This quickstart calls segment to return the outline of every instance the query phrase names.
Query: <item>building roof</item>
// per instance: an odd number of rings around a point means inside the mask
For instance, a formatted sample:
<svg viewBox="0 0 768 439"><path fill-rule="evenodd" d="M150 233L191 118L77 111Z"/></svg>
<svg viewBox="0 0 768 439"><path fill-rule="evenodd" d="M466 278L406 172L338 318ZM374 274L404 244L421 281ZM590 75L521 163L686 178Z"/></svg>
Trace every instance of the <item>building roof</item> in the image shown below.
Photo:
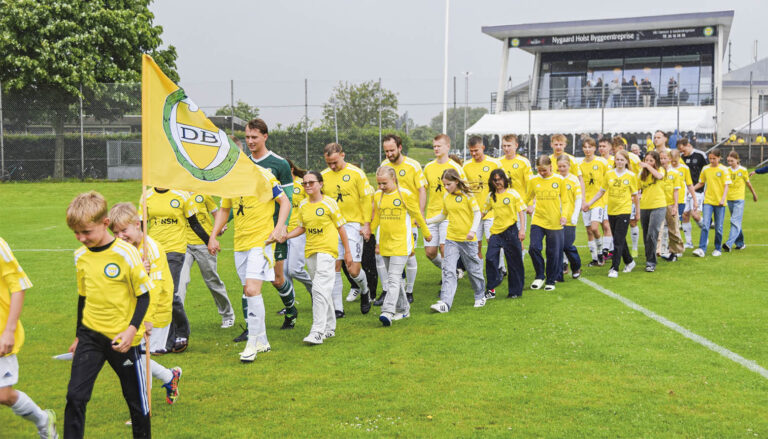
<svg viewBox="0 0 768 439"><path fill-rule="evenodd" d="M754 85L765 85L768 80L768 58L764 58L754 63L748 65L744 67L734 70L723 75L723 86L748 86L750 79L750 71L753 75L752 80Z"/></svg>

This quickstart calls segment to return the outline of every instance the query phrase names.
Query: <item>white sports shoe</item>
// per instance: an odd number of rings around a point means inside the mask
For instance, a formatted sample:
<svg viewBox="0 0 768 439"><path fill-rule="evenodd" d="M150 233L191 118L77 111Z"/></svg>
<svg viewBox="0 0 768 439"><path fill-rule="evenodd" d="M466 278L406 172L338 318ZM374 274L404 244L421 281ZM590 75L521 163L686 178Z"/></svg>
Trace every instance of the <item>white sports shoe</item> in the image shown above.
<svg viewBox="0 0 768 439"><path fill-rule="evenodd" d="M248 342L244 350L240 354L240 361L245 363L249 363L255 361L257 354L257 348L255 344Z"/></svg>
<svg viewBox="0 0 768 439"><path fill-rule="evenodd" d="M46 425L42 428L38 429L39 436L44 439L58 439L59 436L56 430L56 415L54 411L50 409L46 409L45 412L48 416L46 421Z"/></svg>
<svg viewBox="0 0 768 439"><path fill-rule="evenodd" d="M318 345L323 343L323 338L324 338L322 334L318 332L311 332L308 336L303 339L304 342L309 344L312 345Z"/></svg>
<svg viewBox="0 0 768 439"><path fill-rule="evenodd" d="M393 314L388 312L382 312L380 316L379 317L380 322L386 327L391 326Z"/></svg>
<svg viewBox="0 0 768 439"><path fill-rule="evenodd" d="M346 298L347 303L348 302L353 302L360 296L361 292L360 290L356 288L351 288Z"/></svg>
<svg viewBox="0 0 768 439"><path fill-rule="evenodd" d="M264 344L259 341L258 340L255 344L258 353L265 353L271 351L271 346L268 344L270 343Z"/></svg>
<svg viewBox="0 0 768 439"><path fill-rule="evenodd" d="M544 286L544 290L547 291L552 291L556 289L556 286L553 284L548 284Z"/></svg>
<svg viewBox="0 0 768 439"><path fill-rule="evenodd" d="M624 269L623 270L624 273L629 273L635 268L636 264L636 263L633 259L633 261L626 265Z"/></svg>
<svg viewBox="0 0 768 439"><path fill-rule="evenodd" d="M684 248L685 249L692 249L694 248L692 244L690 243L685 243Z"/></svg>
<svg viewBox="0 0 768 439"><path fill-rule="evenodd" d="M335 337L335 330L331 329L332 330L327 330L323 335L323 339L326 339Z"/></svg>
<svg viewBox="0 0 768 439"><path fill-rule="evenodd" d="M486 304L486 299L484 298L479 299L475 300L474 305L475 308L480 308L485 306Z"/></svg>
<svg viewBox="0 0 768 439"><path fill-rule="evenodd" d="M721 256L722 252L718 250L715 250L712 252L712 256L717 257Z"/></svg>
<svg viewBox="0 0 768 439"><path fill-rule="evenodd" d="M447 304L442 301L439 301L429 307L434 311L440 313L445 313L449 312L449 308Z"/></svg>
<svg viewBox="0 0 768 439"><path fill-rule="evenodd" d="M397 312L392 316L391 320L396 321L394 320L399 320L411 317L409 312Z"/></svg>
<svg viewBox="0 0 768 439"><path fill-rule="evenodd" d="M465 275L465 270L458 268L457 271L457 279L462 279Z"/></svg>
<svg viewBox="0 0 768 439"><path fill-rule="evenodd" d="M705 252L700 248L695 248L692 253L694 256L701 257L705 257Z"/></svg>
<svg viewBox="0 0 768 439"><path fill-rule="evenodd" d="M532 283L530 287L532 289L539 289L543 286L545 281L542 279L535 279Z"/></svg>
<svg viewBox="0 0 768 439"><path fill-rule="evenodd" d="M223 329L229 328L234 326L235 320L234 318L224 318L226 319L222 319L222 323L220 327Z"/></svg>
<svg viewBox="0 0 768 439"><path fill-rule="evenodd" d="M618 271L614 270L615 269L610 269L608 273L608 277L611 278L618 278Z"/></svg>

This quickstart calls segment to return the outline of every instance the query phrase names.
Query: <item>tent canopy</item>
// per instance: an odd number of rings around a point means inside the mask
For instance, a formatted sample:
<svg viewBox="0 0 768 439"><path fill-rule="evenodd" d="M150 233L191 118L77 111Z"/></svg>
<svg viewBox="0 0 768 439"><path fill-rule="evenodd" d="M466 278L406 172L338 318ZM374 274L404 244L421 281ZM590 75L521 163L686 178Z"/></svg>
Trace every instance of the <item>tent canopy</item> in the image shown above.
<svg viewBox="0 0 768 439"><path fill-rule="evenodd" d="M673 131L677 129L677 107L655 107L651 108L640 107L636 108L611 108L604 111L604 125L601 121L601 109L536 110L530 112L530 133L536 135L548 135L558 133L570 134L575 133L646 133L658 130ZM521 134L527 133L529 129L529 111L517 111L485 115L467 130L467 135L482 134L496 134L501 135L510 133ZM680 106L680 120L679 127L681 131L691 131L701 133L710 133L715 131L714 106Z"/></svg>
<svg viewBox="0 0 768 439"><path fill-rule="evenodd" d="M735 129L737 135L750 136L765 135L766 130L768 130L768 113L763 113L757 117L752 120L751 127L751 132L749 122L746 123L740 126Z"/></svg>

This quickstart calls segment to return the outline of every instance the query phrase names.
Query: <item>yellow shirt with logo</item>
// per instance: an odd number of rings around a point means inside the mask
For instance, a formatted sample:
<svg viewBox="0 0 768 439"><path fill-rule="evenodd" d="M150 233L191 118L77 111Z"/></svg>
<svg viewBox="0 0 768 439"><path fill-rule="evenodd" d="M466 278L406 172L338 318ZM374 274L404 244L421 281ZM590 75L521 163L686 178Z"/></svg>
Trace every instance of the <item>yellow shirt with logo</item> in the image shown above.
<svg viewBox="0 0 768 439"><path fill-rule="evenodd" d="M630 159L629 162L628 167L630 171L639 176L640 172L640 168L639 163L642 161L639 156L629 151L626 151Z"/></svg>
<svg viewBox="0 0 768 439"><path fill-rule="evenodd" d="M474 195L479 200L485 200L489 192L488 182L491 172L496 169L503 169L500 161L486 155L481 163L472 159L464 164L463 169L467 178ZM489 219L493 218L493 214L491 212L484 218Z"/></svg>
<svg viewBox="0 0 768 439"><path fill-rule="evenodd" d="M403 156L403 161L399 164L395 164L386 159L382 161L381 166L391 166L396 172L397 178L397 182L400 187L408 190L412 193L418 195L418 190L423 187L426 187L427 182L420 164L419 162L409 157Z"/></svg>
<svg viewBox="0 0 768 439"><path fill-rule="evenodd" d="M147 225L149 235L161 243L167 252L186 253L187 243L187 218L198 213L188 192L175 190L169 190L163 193L157 192L154 188L145 192L148 220ZM143 203L140 199L138 213L142 217Z"/></svg>
<svg viewBox="0 0 768 439"><path fill-rule="evenodd" d="M570 166L569 173L575 176L582 176L582 172L580 167L578 163L573 156L565 152L561 155L564 155L568 157L570 161ZM559 156L556 156L554 153L550 155L551 164L553 171L557 171L557 161Z"/></svg>
<svg viewBox="0 0 768 439"><path fill-rule="evenodd" d="M290 232L298 226L298 210L299 206L303 200L307 197L305 190L301 184L303 179L298 177L294 177L293 184L293 196L291 200L292 204L292 209L287 228L287 232Z"/></svg>
<svg viewBox="0 0 768 439"><path fill-rule="evenodd" d="M231 209L234 216L234 251L247 251L253 248L262 248L274 228L274 201L283 193L279 181L267 170L258 166L258 169L267 179L272 191L272 199L266 202L260 201L258 196L248 196L236 198L223 198L221 204L222 208Z"/></svg>
<svg viewBox="0 0 768 439"><path fill-rule="evenodd" d="M727 197L727 201L744 200L745 196L746 182L749 182L749 172L743 166L739 166L735 171L733 168L728 167L729 173L730 171L731 184L728 191Z"/></svg>
<svg viewBox="0 0 768 439"><path fill-rule="evenodd" d="M488 194L482 210L485 212L492 211L494 215L494 220L490 230L490 234L500 234L513 225L517 223L519 212L524 211L527 207L521 196L515 189L507 188L502 194L495 193L495 201L492 194Z"/></svg>
<svg viewBox="0 0 768 439"><path fill-rule="evenodd" d="M606 174L602 189L606 192L607 198L607 211L608 215L618 215L631 214L632 208L632 196L638 192L638 180L636 175L630 171L626 170L620 176L615 168Z"/></svg>
<svg viewBox="0 0 768 439"><path fill-rule="evenodd" d="M191 203L197 210L196 217L203 228L209 235L212 233L213 225L211 218L211 215L218 209L218 205L214 199L210 196L199 193L191 193ZM202 241L192 229L190 225L185 220L186 226L186 231L187 241L189 245L207 245L207 243L203 243Z"/></svg>
<svg viewBox="0 0 768 439"><path fill-rule="evenodd" d="M563 201L566 196L564 180L559 174L553 174L546 178L537 175L531 178L527 192L526 199L528 206L532 205L535 199L535 206L531 224L550 230L561 230L560 218L566 215L563 209Z"/></svg>
<svg viewBox="0 0 768 439"><path fill-rule="evenodd" d="M153 290L155 286L146 273L138 249L117 237L105 250L94 252L83 246L74 252L78 294L85 297L85 306L83 310L82 325L111 339L128 328L136 306L137 297ZM136 346L140 343L144 332L144 325L141 324L131 345Z"/></svg>
<svg viewBox="0 0 768 439"><path fill-rule="evenodd" d="M601 156L606 162L607 163L607 167L606 172L611 171L609 170L615 169L615 160L613 155L609 155L607 158Z"/></svg>
<svg viewBox="0 0 768 439"><path fill-rule="evenodd" d="M8 319L10 311L11 297L13 293L24 291L32 287L32 283L23 270L14 256L6 241L0 238L0 334L5 329ZM25 337L25 332L20 320L18 320L14 334L14 345L12 351L5 355L13 355L18 353L24 343Z"/></svg>
<svg viewBox="0 0 768 439"><path fill-rule="evenodd" d="M727 167L720 164L716 167L709 165L704 167L700 173L699 182L706 184L704 203L717 206L723 197L725 186L732 183L730 175L731 174Z"/></svg>
<svg viewBox="0 0 768 439"><path fill-rule="evenodd" d="M337 172L327 168L321 172L324 181L323 188L325 195L332 197L337 204L346 222L362 223L370 223L372 211L372 196L374 191L365 174L361 169L346 162L345 168Z"/></svg>
<svg viewBox="0 0 768 439"><path fill-rule="evenodd" d="M678 205L681 198L684 200L683 183L682 176L674 168L670 168L665 170L665 195L667 206L675 204L674 195L674 189L678 190Z"/></svg>
<svg viewBox="0 0 768 439"><path fill-rule="evenodd" d="M444 171L448 169L455 169L459 174L462 179L466 180L466 176L461 166L449 158L448 161L441 164L434 160L428 163L424 168L424 174L427 181L427 186L428 200L426 210L426 217L431 218L439 214L443 209L443 204L444 190L441 177Z"/></svg>
<svg viewBox="0 0 768 439"><path fill-rule="evenodd" d="M693 185L692 179L689 167L683 163L679 163L678 166L671 168L680 175L681 178L684 185L683 189L685 190L687 187ZM678 204L683 204L685 200L684 199L684 192L680 199Z"/></svg>
<svg viewBox="0 0 768 439"><path fill-rule="evenodd" d="M523 156L518 154L512 159L507 159L503 157L499 160L508 177L510 180L510 187L518 192L518 194L526 194L528 182L532 175L531 166L529 160Z"/></svg>
<svg viewBox="0 0 768 439"><path fill-rule="evenodd" d="M475 212L480 212L479 206L474 196L460 192L453 194L446 192L443 197L443 208L442 212L446 217L449 222L446 235L446 239L458 242L465 242L472 227ZM477 241L476 237L470 241Z"/></svg>
<svg viewBox="0 0 768 439"><path fill-rule="evenodd" d="M174 285L172 276L169 267L166 254L161 245L154 240L150 236L145 236L147 253L144 253L144 244L143 242L138 246L141 256L149 261L150 265L150 269L149 276L155 286L150 293L150 305L144 320L151 322L154 327L161 328L169 325L172 320L172 306L174 290Z"/></svg>
<svg viewBox="0 0 768 439"><path fill-rule="evenodd" d="M376 208L371 224L371 230L376 232L376 241L379 245L379 251L382 256L405 256L410 255L414 248L412 224L415 220L425 236L430 236L425 220L420 212L417 196L404 187L388 193L379 190L375 193L373 198Z"/></svg>
<svg viewBox="0 0 768 439"><path fill-rule="evenodd" d="M573 226L577 225L572 222L576 202L577 198L581 200L582 196L580 184L577 178L571 174L569 174L565 177L563 177L565 189L565 193L563 199L563 205L562 210L563 214L566 218L566 226Z"/></svg>
<svg viewBox="0 0 768 439"><path fill-rule="evenodd" d="M646 210L664 207L667 205L666 200L664 178L660 179L656 179L650 172L645 179L639 179L639 186L641 191L640 208ZM657 171L666 177L666 170L660 167Z"/></svg>
<svg viewBox="0 0 768 439"><path fill-rule="evenodd" d="M304 199L298 208L298 222L297 227L304 227L306 236L305 253L305 258L317 253L325 253L337 258L338 256L339 236L338 229L346 223L339 207L334 199L328 196L324 196L319 202L311 202L309 198Z"/></svg>
<svg viewBox="0 0 768 439"><path fill-rule="evenodd" d="M610 169L607 161L601 157L595 156L592 161L588 162L585 160L581 162L579 166L581 169L585 187L585 198L589 201L597 194L602 187L606 172ZM601 197L592 207L605 207L605 198Z"/></svg>

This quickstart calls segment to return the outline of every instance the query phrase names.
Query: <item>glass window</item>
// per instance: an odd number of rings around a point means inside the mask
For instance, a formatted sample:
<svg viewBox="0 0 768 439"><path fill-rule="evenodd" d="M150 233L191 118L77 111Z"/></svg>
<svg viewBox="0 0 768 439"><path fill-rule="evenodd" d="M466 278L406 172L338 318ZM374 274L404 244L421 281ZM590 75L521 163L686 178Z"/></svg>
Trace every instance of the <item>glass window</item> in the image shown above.
<svg viewBox="0 0 768 439"><path fill-rule="evenodd" d="M688 55L680 55L662 56L661 82L663 87L660 94L662 102L658 105L677 105L677 98L680 97L680 105L696 105L698 101L700 69L700 59L701 57L699 53Z"/></svg>
<svg viewBox="0 0 768 439"><path fill-rule="evenodd" d="M713 57L711 53L707 53L701 55L701 65L699 85L698 105L714 105L713 90Z"/></svg>
<svg viewBox="0 0 768 439"><path fill-rule="evenodd" d="M637 98L634 106L639 106L650 107L656 105L656 98L660 89L659 84L660 76L661 60L661 56L650 56L646 57L629 57L625 59L624 75L628 80L632 82L634 77L634 85L637 91Z"/></svg>

